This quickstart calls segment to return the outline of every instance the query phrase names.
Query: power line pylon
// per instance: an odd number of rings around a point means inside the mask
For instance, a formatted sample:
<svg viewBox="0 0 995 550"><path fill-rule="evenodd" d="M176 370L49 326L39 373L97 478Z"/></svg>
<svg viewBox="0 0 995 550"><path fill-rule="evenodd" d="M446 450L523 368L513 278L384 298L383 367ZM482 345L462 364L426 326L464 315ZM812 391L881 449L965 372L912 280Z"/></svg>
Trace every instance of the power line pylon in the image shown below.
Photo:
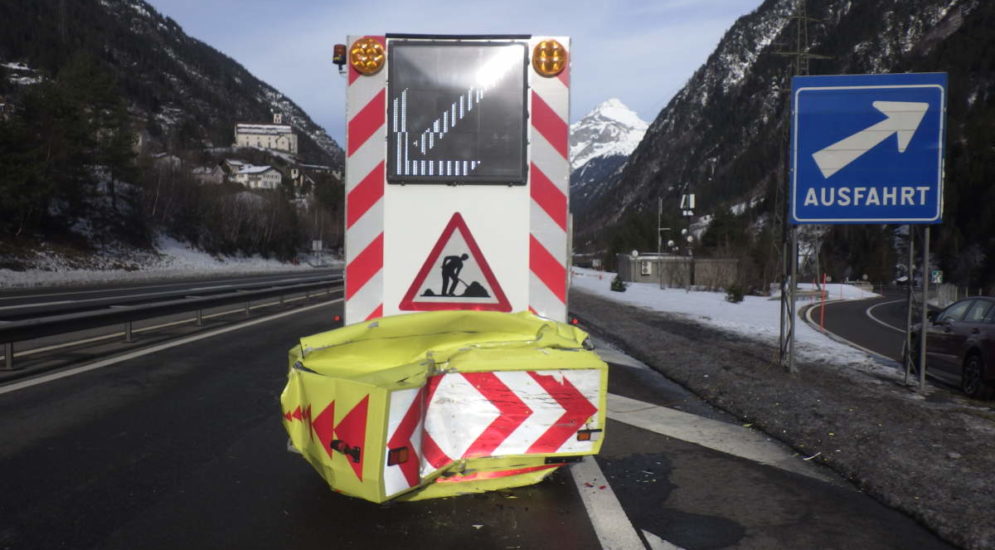
<svg viewBox="0 0 995 550"><path fill-rule="evenodd" d="M787 190L790 176L786 154L790 149L790 123L785 123L780 174L780 182L776 185L774 217L775 231L780 229L780 240L774 239L775 255L780 258L782 270L780 304L779 363L791 372L797 372L794 361L795 324L797 320L795 294L797 287L798 233L797 226L789 225L788 200ZM778 51L773 53L794 58L793 76L809 74L811 59L830 59L829 56L814 54L809 51L808 23L822 21L807 16L807 0L797 0L795 12L790 18L795 24L795 49L791 51ZM782 120L789 121L791 100L786 101L787 115ZM790 91L790 75L785 88Z"/></svg>

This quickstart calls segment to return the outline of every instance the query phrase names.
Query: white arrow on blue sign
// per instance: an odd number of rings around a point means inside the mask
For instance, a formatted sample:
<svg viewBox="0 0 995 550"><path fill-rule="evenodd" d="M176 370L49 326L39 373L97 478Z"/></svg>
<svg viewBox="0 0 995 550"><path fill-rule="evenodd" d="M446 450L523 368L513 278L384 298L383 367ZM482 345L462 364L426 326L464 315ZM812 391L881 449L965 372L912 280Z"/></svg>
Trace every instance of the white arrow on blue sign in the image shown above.
<svg viewBox="0 0 995 550"><path fill-rule="evenodd" d="M941 222L947 75L943 73L915 74L797 76L792 79L791 222L795 224L900 223L926 224Z"/></svg>

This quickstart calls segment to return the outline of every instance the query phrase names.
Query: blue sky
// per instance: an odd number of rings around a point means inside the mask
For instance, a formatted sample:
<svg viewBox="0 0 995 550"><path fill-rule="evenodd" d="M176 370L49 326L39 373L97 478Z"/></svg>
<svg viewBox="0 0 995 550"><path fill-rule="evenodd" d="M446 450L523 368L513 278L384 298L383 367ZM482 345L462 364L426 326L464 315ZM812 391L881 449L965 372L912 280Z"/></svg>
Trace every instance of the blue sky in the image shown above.
<svg viewBox="0 0 995 550"><path fill-rule="evenodd" d="M331 62L332 45L345 42L347 35L394 33L567 35L572 41L572 91L571 122L575 122L607 98L617 97L649 123L705 60L734 21L759 6L762 0L488 0L434 1L367 0L319 2L299 0L148 0L157 10L177 21L186 32L242 63L250 71L295 101L340 144L344 143L345 81Z"/></svg>

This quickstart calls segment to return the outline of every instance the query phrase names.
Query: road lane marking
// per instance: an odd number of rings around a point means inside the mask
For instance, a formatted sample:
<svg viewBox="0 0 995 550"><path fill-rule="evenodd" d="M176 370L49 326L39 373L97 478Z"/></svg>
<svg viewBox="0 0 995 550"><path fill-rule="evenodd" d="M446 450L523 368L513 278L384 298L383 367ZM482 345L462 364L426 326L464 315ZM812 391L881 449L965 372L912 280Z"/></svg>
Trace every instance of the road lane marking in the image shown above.
<svg viewBox="0 0 995 550"><path fill-rule="evenodd" d="M646 530L642 530L642 533L647 542L648 546L650 550L684 550L684 549L669 542Z"/></svg>
<svg viewBox="0 0 995 550"><path fill-rule="evenodd" d="M23 381L0 387L0 395L9 393L110 366L132 359L152 354L161 351L256 325L314 309L342 302L342 298L336 299L250 321L186 337L181 339L160 344L86 365Z"/></svg>
<svg viewBox="0 0 995 550"><path fill-rule="evenodd" d="M606 550L627 550L645 547L614 492L593 456L585 456L582 461L571 466L570 471L578 491L602 548Z"/></svg>
<svg viewBox="0 0 995 550"><path fill-rule="evenodd" d="M590 336L595 345L594 350L604 362L643 370L654 371L648 365L632 357L603 340L594 336Z"/></svg>
<svg viewBox="0 0 995 550"><path fill-rule="evenodd" d="M908 301L905 299L895 300L886 302L882 302L871 306L866 309L865 314L871 319L879 324L888 328L903 333L907 332L905 328L900 328L878 319L872 312L872 311L879 306Z"/></svg>
<svg viewBox="0 0 995 550"><path fill-rule="evenodd" d="M892 362L896 360L892 358L875 351L862 346L843 337L837 334L820 327L815 323L811 316L812 312L816 306L812 306L807 309L804 316L806 323L813 329L829 338L883 360Z"/></svg>
<svg viewBox="0 0 995 550"><path fill-rule="evenodd" d="M833 478L804 463L791 451L772 441L761 432L725 422L714 420L614 394L607 394L608 418L615 421L752 461L827 482L836 482Z"/></svg>

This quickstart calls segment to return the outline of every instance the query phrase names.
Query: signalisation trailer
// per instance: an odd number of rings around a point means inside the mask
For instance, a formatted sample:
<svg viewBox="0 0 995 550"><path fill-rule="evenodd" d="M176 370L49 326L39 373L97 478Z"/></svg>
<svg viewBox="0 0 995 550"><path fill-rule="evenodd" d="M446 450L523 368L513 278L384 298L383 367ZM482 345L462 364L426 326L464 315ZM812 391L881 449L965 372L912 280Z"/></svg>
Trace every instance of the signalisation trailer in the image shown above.
<svg viewBox="0 0 995 550"><path fill-rule="evenodd" d="M568 202L569 39L562 37L518 35L456 36L389 34L348 37L348 45L337 47L336 62L347 67L345 328L305 338L290 353L290 379L282 397L284 421L293 445L336 491L374 501L429 498L536 483L562 465L599 452L605 421L607 366L588 347L585 333L566 323L571 229Z"/></svg>

